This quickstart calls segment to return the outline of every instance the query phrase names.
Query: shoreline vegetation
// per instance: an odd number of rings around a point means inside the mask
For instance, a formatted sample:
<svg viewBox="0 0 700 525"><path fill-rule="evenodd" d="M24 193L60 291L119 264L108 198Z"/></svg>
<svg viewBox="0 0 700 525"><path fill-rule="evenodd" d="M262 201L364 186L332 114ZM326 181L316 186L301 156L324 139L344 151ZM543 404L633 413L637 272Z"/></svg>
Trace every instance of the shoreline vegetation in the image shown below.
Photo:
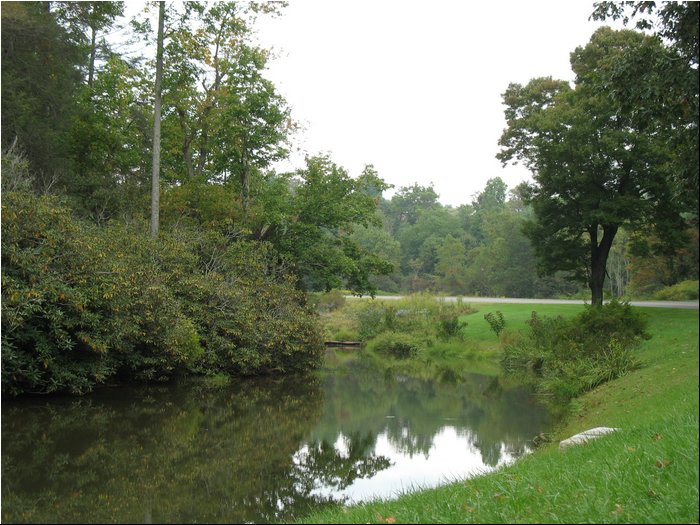
<svg viewBox="0 0 700 525"><path fill-rule="evenodd" d="M646 337L632 350L638 365L580 395L571 396L564 415L551 436L535 452L496 472L462 480L452 480L440 487L407 491L390 500L381 500L330 509L299 519L300 523L557 523L584 522L609 523L685 523L698 521L698 311L660 308L632 308L632 313L646 319ZM540 319L556 315L566 319L578 318L585 307L573 305L480 304L474 309L465 303L459 307L467 311L458 317L471 352L460 356L454 344L441 340L409 359L395 358L395 366L411 369L410 360L426 373L438 357L498 373L498 365L490 366L504 354L502 348L512 344L516 332L525 329L534 309ZM341 305L322 313L326 328L333 335L352 336L352 316L347 314L358 308L358 301L348 301L350 307ZM621 430L588 443L561 451L557 443L575 434L599 426L617 427ZM492 325L497 310L505 322L497 339ZM366 344L365 351L377 355L376 344ZM493 312L490 323L484 316ZM466 369L455 368L457 375Z"/></svg>

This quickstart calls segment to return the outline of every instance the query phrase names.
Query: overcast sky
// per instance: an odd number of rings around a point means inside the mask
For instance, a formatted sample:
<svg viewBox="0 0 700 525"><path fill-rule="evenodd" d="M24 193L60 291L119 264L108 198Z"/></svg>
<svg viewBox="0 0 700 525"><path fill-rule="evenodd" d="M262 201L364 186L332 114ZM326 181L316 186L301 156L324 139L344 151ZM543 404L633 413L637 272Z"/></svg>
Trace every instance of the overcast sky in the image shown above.
<svg viewBox="0 0 700 525"><path fill-rule="evenodd" d="M442 203L455 206L471 202L473 195L483 190L488 179L499 175L511 188L529 177L529 172L521 166L503 168L496 158L499 138L505 126L501 95L511 82L526 83L532 78L545 75L573 81L569 60L570 51L588 42L593 31L602 24L587 20L594 8L590 1L499 1L483 2L448 0L415 1L405 0L291 0L278 18L259 21L258 34L261 45L273 48L278 57L270 62L268 75L292 107L293 117L306 129L295 138L300 151L279 169L302 167L305 154L328 153L332 160L356 177L366 164L373 164L383 179L396 187L433 184Z"/></svg>

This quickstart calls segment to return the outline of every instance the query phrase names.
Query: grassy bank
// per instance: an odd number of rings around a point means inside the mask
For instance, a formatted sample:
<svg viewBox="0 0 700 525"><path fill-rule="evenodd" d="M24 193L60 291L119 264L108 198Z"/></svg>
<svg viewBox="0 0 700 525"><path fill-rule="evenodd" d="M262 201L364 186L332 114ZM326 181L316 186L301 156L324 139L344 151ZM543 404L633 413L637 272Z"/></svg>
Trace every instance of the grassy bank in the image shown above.
<svg viewBox="0 0 700 525"><path fill-rule="evenodd" d="M581 523L698 523L698 311L665 309L643 309L649 316L649 331L653 337L642 344L638 354L644 363L643 368L602 386L575 401L572 412L558 432L557 441L581 431L598 426L619 427L620 431L585 445L560 451L555 442L497 472L437 488L403 495L397 499L336 509L307 517L304 523ZM508 330L523 326L533 309L542 315L573 315L581 309L577 306L531 305L478 305L479 312L467 316L466 338L486 343L496 340L482 314L499 309L504 315Z"/></svg>

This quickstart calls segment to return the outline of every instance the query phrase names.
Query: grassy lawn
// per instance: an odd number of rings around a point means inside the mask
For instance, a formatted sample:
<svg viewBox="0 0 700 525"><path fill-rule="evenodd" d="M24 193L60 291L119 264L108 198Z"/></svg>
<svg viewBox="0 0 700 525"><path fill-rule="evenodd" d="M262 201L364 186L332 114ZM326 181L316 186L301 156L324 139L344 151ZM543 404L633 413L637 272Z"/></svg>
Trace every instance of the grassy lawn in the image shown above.
<svg viewBox="0 0 700 525"><path fill-rule="evenodd" d="M496 472L433 489L405 494L396 499L340 508L307 517L305 523L669 523L698 523L698 311L644 308L650 320L649 331L653 337L642 344L638 353L644 364L641 369L603 385L575 401L570 414L557 433L557 441ZM523 328L533 309L541 316L574 315L583 307L572 305L478 305L478 312L465 316L467 340L496 345L496 338L483 316L488 311L501 311L506 319L506 328L512 330ZM560 451L557 442L578 432L598 426L618 427L620 431L586 444Z"/></svg>

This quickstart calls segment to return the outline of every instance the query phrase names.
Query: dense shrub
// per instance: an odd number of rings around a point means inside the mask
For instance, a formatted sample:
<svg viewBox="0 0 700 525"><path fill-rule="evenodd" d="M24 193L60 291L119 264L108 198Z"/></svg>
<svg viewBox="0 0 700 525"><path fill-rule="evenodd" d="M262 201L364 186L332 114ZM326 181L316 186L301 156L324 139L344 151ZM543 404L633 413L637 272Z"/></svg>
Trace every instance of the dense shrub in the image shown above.
<svg viewBox="0 0 700 525"><path fill-rule="evenodd" d="M539 392L564 400L570 399L605 382L617 378L640 365L634 354L634 349L641 339L648 338L645 317L626 303L612 301L601 307L587 306L584 312L571 319L558 318L540 318L534 311L529 323L529 331L525 337L518 338L505 346L502 364L507 372L529 372Z"/></svg>
<svg viewBox="0 0 700 525"><path fill-rule="evenodd" d="M411 333L437 337L442 339L457 338L462 338L466 323L459 320L460 316L474 312L470 305L460 302L449 302L436 300L434 296L417 294L404 299L387 302L377 301L368 301L356 306L354 310L359 336L362 340L368 340L385 332L392 332Z"/></svg>
<svg viewBox="0 0 700 525"><path fill-rule="evenodd" d="M9 393L67 391L79 394L90 390L94 385L115 380L164 380L180 372L228 372L251 374L303 369L319 365L322 347L315 314L305 303L305 298L268 244L232 242L215 232L191 228L162 233L158 243L147 237L145 223L100 227L74 220L70 211L56 199L18 192L3 193L2 214L2 390Z"/></svg>
<svg viewBox="0 0 700 525"><path fill-rule="evenodd" d="M322 293L316 293L310 294L310 302L316 307L317 311L322 313L335 311L341 308L345 305L346 301L345 297L342 291L338 290L331 290L333 291Z"/></svg>
<svg viewBox="0 0 700 525"><path fill-rule="evenodd" d="M467 326L467 322L460 321L459 316L449 312L448 312L441 315L438 320L438 334L441 339L446 340L453 338L463 339L464 335L463 329Z"/></svg>
<svg viewBox="0 0 700 525"><path fill-rule="evenodd" d="M401 359L415 357L419 354L422 345L415 337L409 334L392 332L385 332L378 336L370 343L369 348L374 351L385 355Z"/></svg>
<svg viewBox="0 0 700 525"><path fill-rule="evenodd" d="M681 301L698 299L699 295L699 280L686 280L669 287L665 288L654 293L653 298L658 300Z"/></svg>

